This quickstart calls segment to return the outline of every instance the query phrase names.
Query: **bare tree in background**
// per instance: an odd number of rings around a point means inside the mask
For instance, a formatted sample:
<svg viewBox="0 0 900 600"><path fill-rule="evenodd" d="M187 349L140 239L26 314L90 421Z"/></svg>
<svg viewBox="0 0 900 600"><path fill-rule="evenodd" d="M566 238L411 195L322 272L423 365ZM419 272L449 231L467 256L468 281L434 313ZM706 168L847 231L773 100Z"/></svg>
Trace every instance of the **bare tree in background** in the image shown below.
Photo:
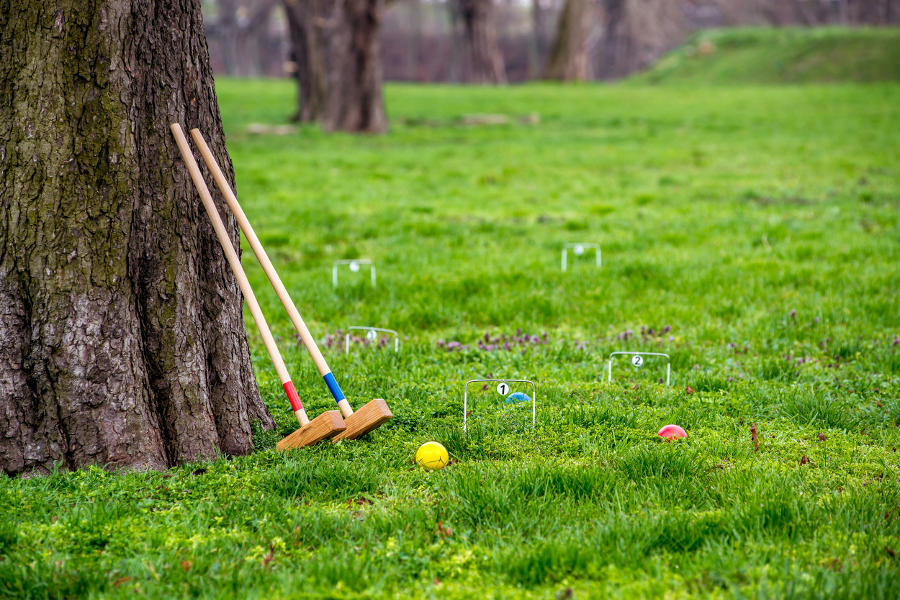
<svg viewBox="0 0 900 600"><path fill-rule="evenodd" d="M657 60L661 54L683 43L691 33L707 28L747 25L885 25L899 22L900 0L594 0L601 9L587 40L589 56L586 73L579 67L579 77L608 79L625 76ZM280 76L291 37L302 59L304 52L326 52L334 24L333 11L343 1L330 0L204 0L212 63L218 73ZM378 35L384 78L412 81L485 81L471 78L470 47L466 40L462 8L471 0L388 0L382 23ZM543 76L547 67L547 56L565 7L571 3L564 0L495 0L487 5L502 67L499 71L507 81L520 81ZM290 71L309 84L301 87L299 119L321 121L324 113L327 73ZM296 18L288 10L288 19L278 18L281 3L295 5L297 10L317 15L311 20ZM313 62L293 58L286 65L303 67ZM577 48L583 44L562 45L562 56L574 55L565 49ZM570 18L565 22L585 25L586 19ZM304 35L311 40L317 36L323 38L310 44L302 42ZM568 26L562 29L576 34L579 28ZM569 77L553 73L555 66L547 74L552 77ZM577 34L558 39L577 40Z"/></svg>
<svg viewBox="0 0 900 600"><path fill-rule="evenodd" d="M383 103L379 32L386 0L284 0L290 26L294 59L299 87L298 119L305 122L320 121L325 130L376 133L387 131L387 122Z"/></svg>
<svg viewBox="0 0 900 600"><path fill-rule="evenodd" d="M205 26L212 54L216 50L214 58L220 61L221 71L229 75L241 75L248 76L266 73L266 64L272 62L272 57L266 55L273 44L278 47L278 40L270 38L269 27L275 9L280 0L215 0L215 19L207 19Z"/></svg>
<svg viewBox="0 0 900 600"><path fill-rule="evenodd" d="M596 0L567 0L558 21L555 36L543 75L544 79L552 79L566 81L583 81L589 79L589 45L591 34L598 22L599 14Z"/></svg>
<svg viewBox="0 0 900 600"><path fill-rule="evenodd" d="M882 25L896 23L900 17L900 0L755 0L751 2L739 0L695 0L691 4L702 6L713 7L721 13L721 25L729 26L747 24L772 25L797 25L812 26L828 24L853 25L865 24Z"/></svg>
<svg viewBox="0 0 900 600"><path fill-rule="evenodd" d="M421 0L407 0L409 7L408 45L407 49L406 78L410 81L416 81L420 79L419 74L419 67L422 45L422 13Z"/></svg>
<svg viewBox="0 0 900 600"><path fill-rule="evenodd" d="M206 28L214 30L210 34L217 34L223 39L222 50L222 61L225 74L237 75L237 18L238 0L218 0L218 17L216 21Z"/></svg>
<svg viewBox="0 0 900 600"><path fill-rule="evenodd" d="M493 17L493 7L492 0L449 0L449 6L453 20L462 31L458 33L461 40L461 80L467 83L488 84L497 84L506 83L506 78L503 58L499 48Z"/></svg>
<svg viewBox="0 0 900 600"><path fill-rule="evenodd" d="M387 132L387 121L383 103L379 32L386 0L337 0L335 24L331 32L328 56L328 82L323 127L328 131L341 131L379 133Z"/></svg>
<svg viewBox="0 0 900 600"><path fill-rule="evenodd" d="M291 41L291 56L298 85L298 108L295 120L305 123L321 122L324 117L327 85L327 66L326 57L328 46L327 36L332 4L332 0L285 0L285 9Z"/></svg>
<svg viewBox="0 0 900 600"><path fill-rule="evenodd" d="M708 27L728 27L742 25L779 26L802 25L809 26L831 24L858 25L862 24L885 25L897 22L900 17L900 0L603 0L606 21L605 32L597 47L595 76L604 79L624 77L650 65L666 52L682 44L691 32Z"/></svg>
<svg viewBox="0 0 900 600"><path fill-rule="evenodd" d="M604 0L606 19L605 32L599 46L599 56L596 75L603 79L623 77L649 65L664 53L682 43L688 30L688 26L681 2L670 0Z"/></svg>
<svg viewBox="0 0 900 600"><path fill-rule="evenodd" d="M529 76L532 78L537 78L541 71L548 44L547 39L547 34L548 8L544 5L548 0L532 0L531 7L532 34L531 43L529 47Z"/></svg>
<svg viewBox="0 0 900 600"><path fill-rule="evenodd" d="M250 50L255 44L259 44L267 34L268 27L276 8L280 0L255 0L239 10L236 42L237 54L237 65L239 73L247 76L256 74L257 68L252 64L255 59L262 63L261 57L253 55L265 52L265 46L254 48L255 52Z"/></svg>

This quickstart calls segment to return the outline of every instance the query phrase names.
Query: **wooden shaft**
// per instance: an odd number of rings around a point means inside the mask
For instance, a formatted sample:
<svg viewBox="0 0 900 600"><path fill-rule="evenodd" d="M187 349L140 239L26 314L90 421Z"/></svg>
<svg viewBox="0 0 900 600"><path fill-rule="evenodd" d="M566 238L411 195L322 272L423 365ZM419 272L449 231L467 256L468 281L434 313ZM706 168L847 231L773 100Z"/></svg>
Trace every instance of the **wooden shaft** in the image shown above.
<svg viewBox="0 0 900 600"><path fill-rule="evenodd" d="M354 412L338 387L337 395L331 385L337 386L330 369L309 330L298 311L289 294L240 205L230 185L200 131L195 128L190 133L202 157L210 171L229 208L234 215L240 227L290 318L303 343L320 373L325 379L345 417L351 416Z"/></svg>
<svg viewBox="0 0 900 600"><path fill-rule="evenodd" d="M292 399L293 385L289 374L264 317L223 223L181 128L178 123L172 123L170 127L180 152L207 213L233 273L236 278L253 317L268 353L280 380L292 402L292 407L301 425L306 425L309 420L294 390Z"/></svg>

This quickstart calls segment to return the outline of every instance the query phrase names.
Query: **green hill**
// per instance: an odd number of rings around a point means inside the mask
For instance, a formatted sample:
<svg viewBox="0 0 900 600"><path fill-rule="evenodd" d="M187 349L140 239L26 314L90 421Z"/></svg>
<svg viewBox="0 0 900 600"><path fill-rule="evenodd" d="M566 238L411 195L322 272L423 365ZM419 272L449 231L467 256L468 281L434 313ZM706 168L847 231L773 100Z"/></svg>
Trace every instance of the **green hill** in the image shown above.
<svg viewBox="0 0 900 600"><path fill-rule="evenodd" d="M767 84L772 83L875 82L900 81L900 28L750 28L707 30L694 35L687 43L664 57L647 71L632 79L644 83L732 84L737 83Z"/></svg>

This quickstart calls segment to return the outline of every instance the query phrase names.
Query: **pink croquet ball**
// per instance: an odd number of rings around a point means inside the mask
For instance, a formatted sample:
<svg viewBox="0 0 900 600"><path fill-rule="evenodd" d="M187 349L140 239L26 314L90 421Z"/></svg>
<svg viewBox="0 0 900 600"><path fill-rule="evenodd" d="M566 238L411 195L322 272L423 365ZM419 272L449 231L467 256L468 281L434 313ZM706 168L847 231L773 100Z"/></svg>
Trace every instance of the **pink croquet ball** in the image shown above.
<svg viewBox="0 0 900 600"><path fill-rule="evenodd" d="M679 438L687 438L687 435L683 428L674 424L664 425L658 432L657 435L669 441Z"/></svg>

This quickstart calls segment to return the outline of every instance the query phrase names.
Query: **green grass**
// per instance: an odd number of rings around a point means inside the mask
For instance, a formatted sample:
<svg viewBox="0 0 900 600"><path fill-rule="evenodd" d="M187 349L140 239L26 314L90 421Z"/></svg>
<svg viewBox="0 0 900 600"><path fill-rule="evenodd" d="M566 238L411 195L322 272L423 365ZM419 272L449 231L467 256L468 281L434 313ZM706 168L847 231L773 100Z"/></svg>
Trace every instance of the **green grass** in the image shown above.
<svg viewBox="0 0 900 600"><path fill-rule="evenodd" d="M855 82L862 83L900 81L900 28L745 28L703 31L693 36L686 44L672 52L634 80L641 83L672 83L680 85L715 84L719 85L752 84Z"/></svg>
<svg viewBox="0 0 900 600"><path fill-rule="evenodd" d="M154 473L109 474L100 469L0 481L0 597L486 597L704 597L895 597L900 581L900 344L899 86L890 84L775 87L524 86L498 89L391 85L386 90L393 131L384 137L329 136L309 128L284 136L249 134L251 123L283 124L294 106L290 82L222 80L217 85L241 200L314 334L321 339L353 324L392 327L403 335L400 353L354 347L348 357L333 339L324 352L353 403L384 396L396 418L363 440L280 454L272 446L296 426L256 332L250 334L259 385L278 423L278 431L257 433L258 453ZM310 413L334 406L248 249L243 259ZM502 409L494 391L473 386L472 432L461 433L464 382L489 375L533 379L537 385L537 428L518 411L501 428L491 416ZM617 362L612 385L605 382L605 355L621 349L662 351L671 354L673 386L660 386L665 364L649 360L641 370ZM329 269L336 258L371 256L378 268L378 289L344 271L340 289L332 290ZM440 472L424 473L411 463L418 444L440 440L458 461ZM567 241L602 243L604 267L579 259L568 273L559 272L559 248ZM502 113L513 117L509 125L463 127L461 118L470 113ZM683 425L689 440L662 444L654 432L667 422ZM520 124L515 117L538 112L538 124ZM450 340L468 347L448 352Z"/></svg>

